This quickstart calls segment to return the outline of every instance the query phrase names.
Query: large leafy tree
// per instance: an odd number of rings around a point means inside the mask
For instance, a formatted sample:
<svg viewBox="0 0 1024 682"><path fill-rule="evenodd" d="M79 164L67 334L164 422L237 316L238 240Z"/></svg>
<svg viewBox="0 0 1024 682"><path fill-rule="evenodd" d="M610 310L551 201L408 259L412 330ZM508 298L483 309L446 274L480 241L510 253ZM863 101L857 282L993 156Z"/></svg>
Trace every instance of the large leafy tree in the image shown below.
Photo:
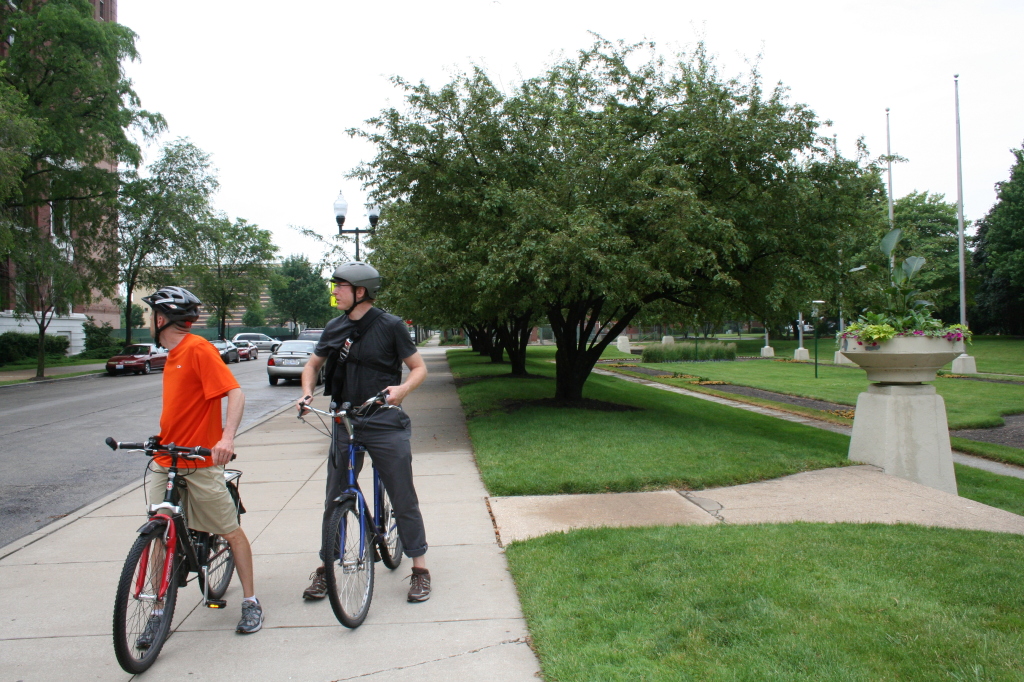
<svg viewBox="0 0 1024 682"><path fill-rule="evenodd" d="M990 331L1024 335L1024 148L1010 150L1015 159L1009 179L997 184L997 201L986 216L979 222L975 240L974 262L980 278L977 296L978 311L982 327Z"/></svg>
<svg viewBox="0 0 1024 682"><path fill-rule="evenodd" d="M946 202L942 194L931 194L927 192L914 192L894 201L894 226L903 230L903 237L898 248L901 256L912 255L926 258L927 265L915 279L915 286L920 290L922 298L932 302L935 311L948 323L959 322L959 253L957 208L954 203ZM972 273L968 269L967 278L970 282ZM970 269L971 263L964 263Z"/></svg>
<svg viewBox="0 0 1024 682"><path fill-rule="evenodd" d="M209 199L219 184L211 169L208 155L186 139L179 139L164 146L160 156L148 169L145 178L132 170L125 174L125 182L121 189L117 227L118 243L118 281L124 288L126 301L132 301L133 293L140 284L153 284L161 277L177 243L188 239L196 233L199 225L210 213ZM126 344L132 344L130 324L126 329Z"/></svg>
<svg viewBox="0 0 1024 682"><path fill-rule="evenodd" d="M721 78L701 47L692 57L669 64L656 55L639 64L643 47L599 42L593 48L559 63L505 95L480 70L458 77L441 90L406 85L407 111L389 110L370 122L376 130L363 134L377 144L378 157L358 171L382 201L390 201L388 226L374 242L374 256L407 283L402 292L427 299L427 282L463 297L479 321L495 316L529 326L540 312L548 317L557 342L556 399L578 402L585 380L604 348L647 305L662 298L697 310L723 297L740 300L744 309L768 308L772 299L806 291L829 272L821 256L858 223L871 199L864 168L830 156L815 132L819 121L806 107L788 103L783 87L765 94L756 72L743 81ZM409 260L402 252L421 248L450 252L447 258ZM444 296L457 311L461 302Z"/></svg>
<svg viewBox="0 0 1024 682"><path fill-rule="evenodd" d="M204 306L218 321L219 337L225 338L227 320L233 308L255 304L272 272L271 264L277 252L269 231L261 229L241 218L233 222L225 216L214 216L199 225L195 232L182 240L176 268L180 277L203 302Z"/></svg>
<svg viewBox="0 0 1024 682"><path fill-rule="evenodd" d="M330 289L326 281L306 257L297 255L287 257L273 275L270 282L270 298L274 317L283 321L290 320L297 331L300 322L309 326L322 327L333 316L334 310L330 305Z"/></svg>
<svg viewBox="0 0 1024 682"><path fill-rule="evenodd" d="M161 116L143 110L121 66L124 60L137 58L134 32L119 24L94 20L92 5L86 0L27 0L0 5L0 34L7 39L7 53L0 75L6 87L17 92L19 115L31 121L31 139L24 161L16 159L13 168L20 172L15 182L16 190L3 199L3 211L18 228L10 258L7 276L15 280L22 311L50 311L38 320L41 350L45 331L53 315L69 312L70 306L88 301L96 290L113 295L116 276L109 264L116 259L114 221L119 180L116 164L138 165L142 152L130 131L135 131L144 138L155 134L165 126ZM55 248L59 250L53 288L62 293L47 293L40 256ZM44 358L40 350L40 377Z"/></svg>

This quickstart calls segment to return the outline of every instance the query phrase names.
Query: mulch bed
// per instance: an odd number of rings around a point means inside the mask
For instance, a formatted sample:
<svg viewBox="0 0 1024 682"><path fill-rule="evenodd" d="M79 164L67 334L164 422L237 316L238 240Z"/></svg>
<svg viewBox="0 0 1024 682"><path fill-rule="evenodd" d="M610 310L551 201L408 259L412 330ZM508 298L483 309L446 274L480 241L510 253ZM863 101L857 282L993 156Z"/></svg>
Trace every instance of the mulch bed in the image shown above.
<svg viewBox="0 0 1024 682"><path fill-rule="evenodd" d="M972 440L986 442L1018 448L1024 448L1024 415L1009 415L1003 417L1006 425L993 428L953 430L949 432L951 436Z"/></svg>

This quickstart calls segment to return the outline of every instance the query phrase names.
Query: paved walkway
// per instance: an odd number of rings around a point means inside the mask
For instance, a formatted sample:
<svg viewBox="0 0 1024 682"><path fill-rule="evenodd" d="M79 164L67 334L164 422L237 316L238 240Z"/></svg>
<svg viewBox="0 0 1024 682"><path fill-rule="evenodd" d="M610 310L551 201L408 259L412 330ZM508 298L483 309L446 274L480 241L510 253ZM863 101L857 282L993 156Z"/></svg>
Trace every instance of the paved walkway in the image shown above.
<svg viewBox="0 0 1024 682"><path fill-rule="evenodd" d="M442 348L424 348L430 377L405 403L414 424L413 450L416 479L431 549L427 555L435 590L428 603L407 604L409 559L393 572L378 564L374 597L366 623L354 631L339 625L327 602L305 603L300 595L317 563L325 471L326 438L297 420L290 408L249 430L237 439L243 500L248 510L242 523L253 543L258 596L267 609L264 630L248 637L234 634L242 594L236 578L227 592L228 610L201 609L195 582L179 592L174 633L145 680L409 680L535 680L539 667L526 641L527 632L515 590L486 507L486 494L475 466L461 408ZM113 655L110 630L113 595L123 560L143 518L142 492L134 485L0 550L0 646L3 680L126 680Z"/></svg>

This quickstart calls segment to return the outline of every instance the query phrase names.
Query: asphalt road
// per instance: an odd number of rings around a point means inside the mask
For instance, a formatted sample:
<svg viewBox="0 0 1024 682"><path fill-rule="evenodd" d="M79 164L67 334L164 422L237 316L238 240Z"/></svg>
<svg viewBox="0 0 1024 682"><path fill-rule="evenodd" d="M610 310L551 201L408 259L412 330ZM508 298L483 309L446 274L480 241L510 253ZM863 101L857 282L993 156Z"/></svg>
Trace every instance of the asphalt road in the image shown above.
<svg viewBox="0 0 1024 682"><path fill-rule="evenodd" d="M23 536L142 477L148 459L139 453L112 451L103 443L107 435L121 441L140 441L159 432L162 375L159 371L147 376L124 375L115 377L95 375L40 384L19 384L0 388L0 548ZM229 365L247 396L243 426L298 398L302 390L296 382L270 386L267 379L265 353L256 360Z"/></svg>

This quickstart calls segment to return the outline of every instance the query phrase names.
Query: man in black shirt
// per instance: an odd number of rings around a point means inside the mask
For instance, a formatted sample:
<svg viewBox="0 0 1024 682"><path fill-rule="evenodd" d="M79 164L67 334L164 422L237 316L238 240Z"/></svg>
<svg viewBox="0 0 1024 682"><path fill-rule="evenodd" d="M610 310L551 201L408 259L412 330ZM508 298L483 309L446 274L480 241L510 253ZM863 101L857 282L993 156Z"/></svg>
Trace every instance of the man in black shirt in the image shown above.
<svg viewBox="0 0 1024 682"><path fill-rule="evenodd" d="M365 263L351 262L339 266L332 277L337 307L347 313L328 322L302 374L303 397L297 402L301 412L311 402L317 375L327 365L326 390L339 405L345 402L359 405L383 390L389 391L388 405L400 405L409 393L420 385L427 375L426 365L411 340L403 320L372 306L380 284L379 272ZM405 554L413 560L412 578L408 598L409 602L422 602L430 597L430 579L425 560L427 542L413 482L411 462L411 421L401 409L382 409L352 421L357 441L365 445L380 475L393 507ZM335 455L345 451L348 443L332 443L328 466L327 488L323 524L327 525L334 503L347 479L345 464L338 468ZM311 575L312 583L303 593L305 599L320 599L327 595L322 565ZM401 381L403 361L410 371L405 383Z"/></svg>

